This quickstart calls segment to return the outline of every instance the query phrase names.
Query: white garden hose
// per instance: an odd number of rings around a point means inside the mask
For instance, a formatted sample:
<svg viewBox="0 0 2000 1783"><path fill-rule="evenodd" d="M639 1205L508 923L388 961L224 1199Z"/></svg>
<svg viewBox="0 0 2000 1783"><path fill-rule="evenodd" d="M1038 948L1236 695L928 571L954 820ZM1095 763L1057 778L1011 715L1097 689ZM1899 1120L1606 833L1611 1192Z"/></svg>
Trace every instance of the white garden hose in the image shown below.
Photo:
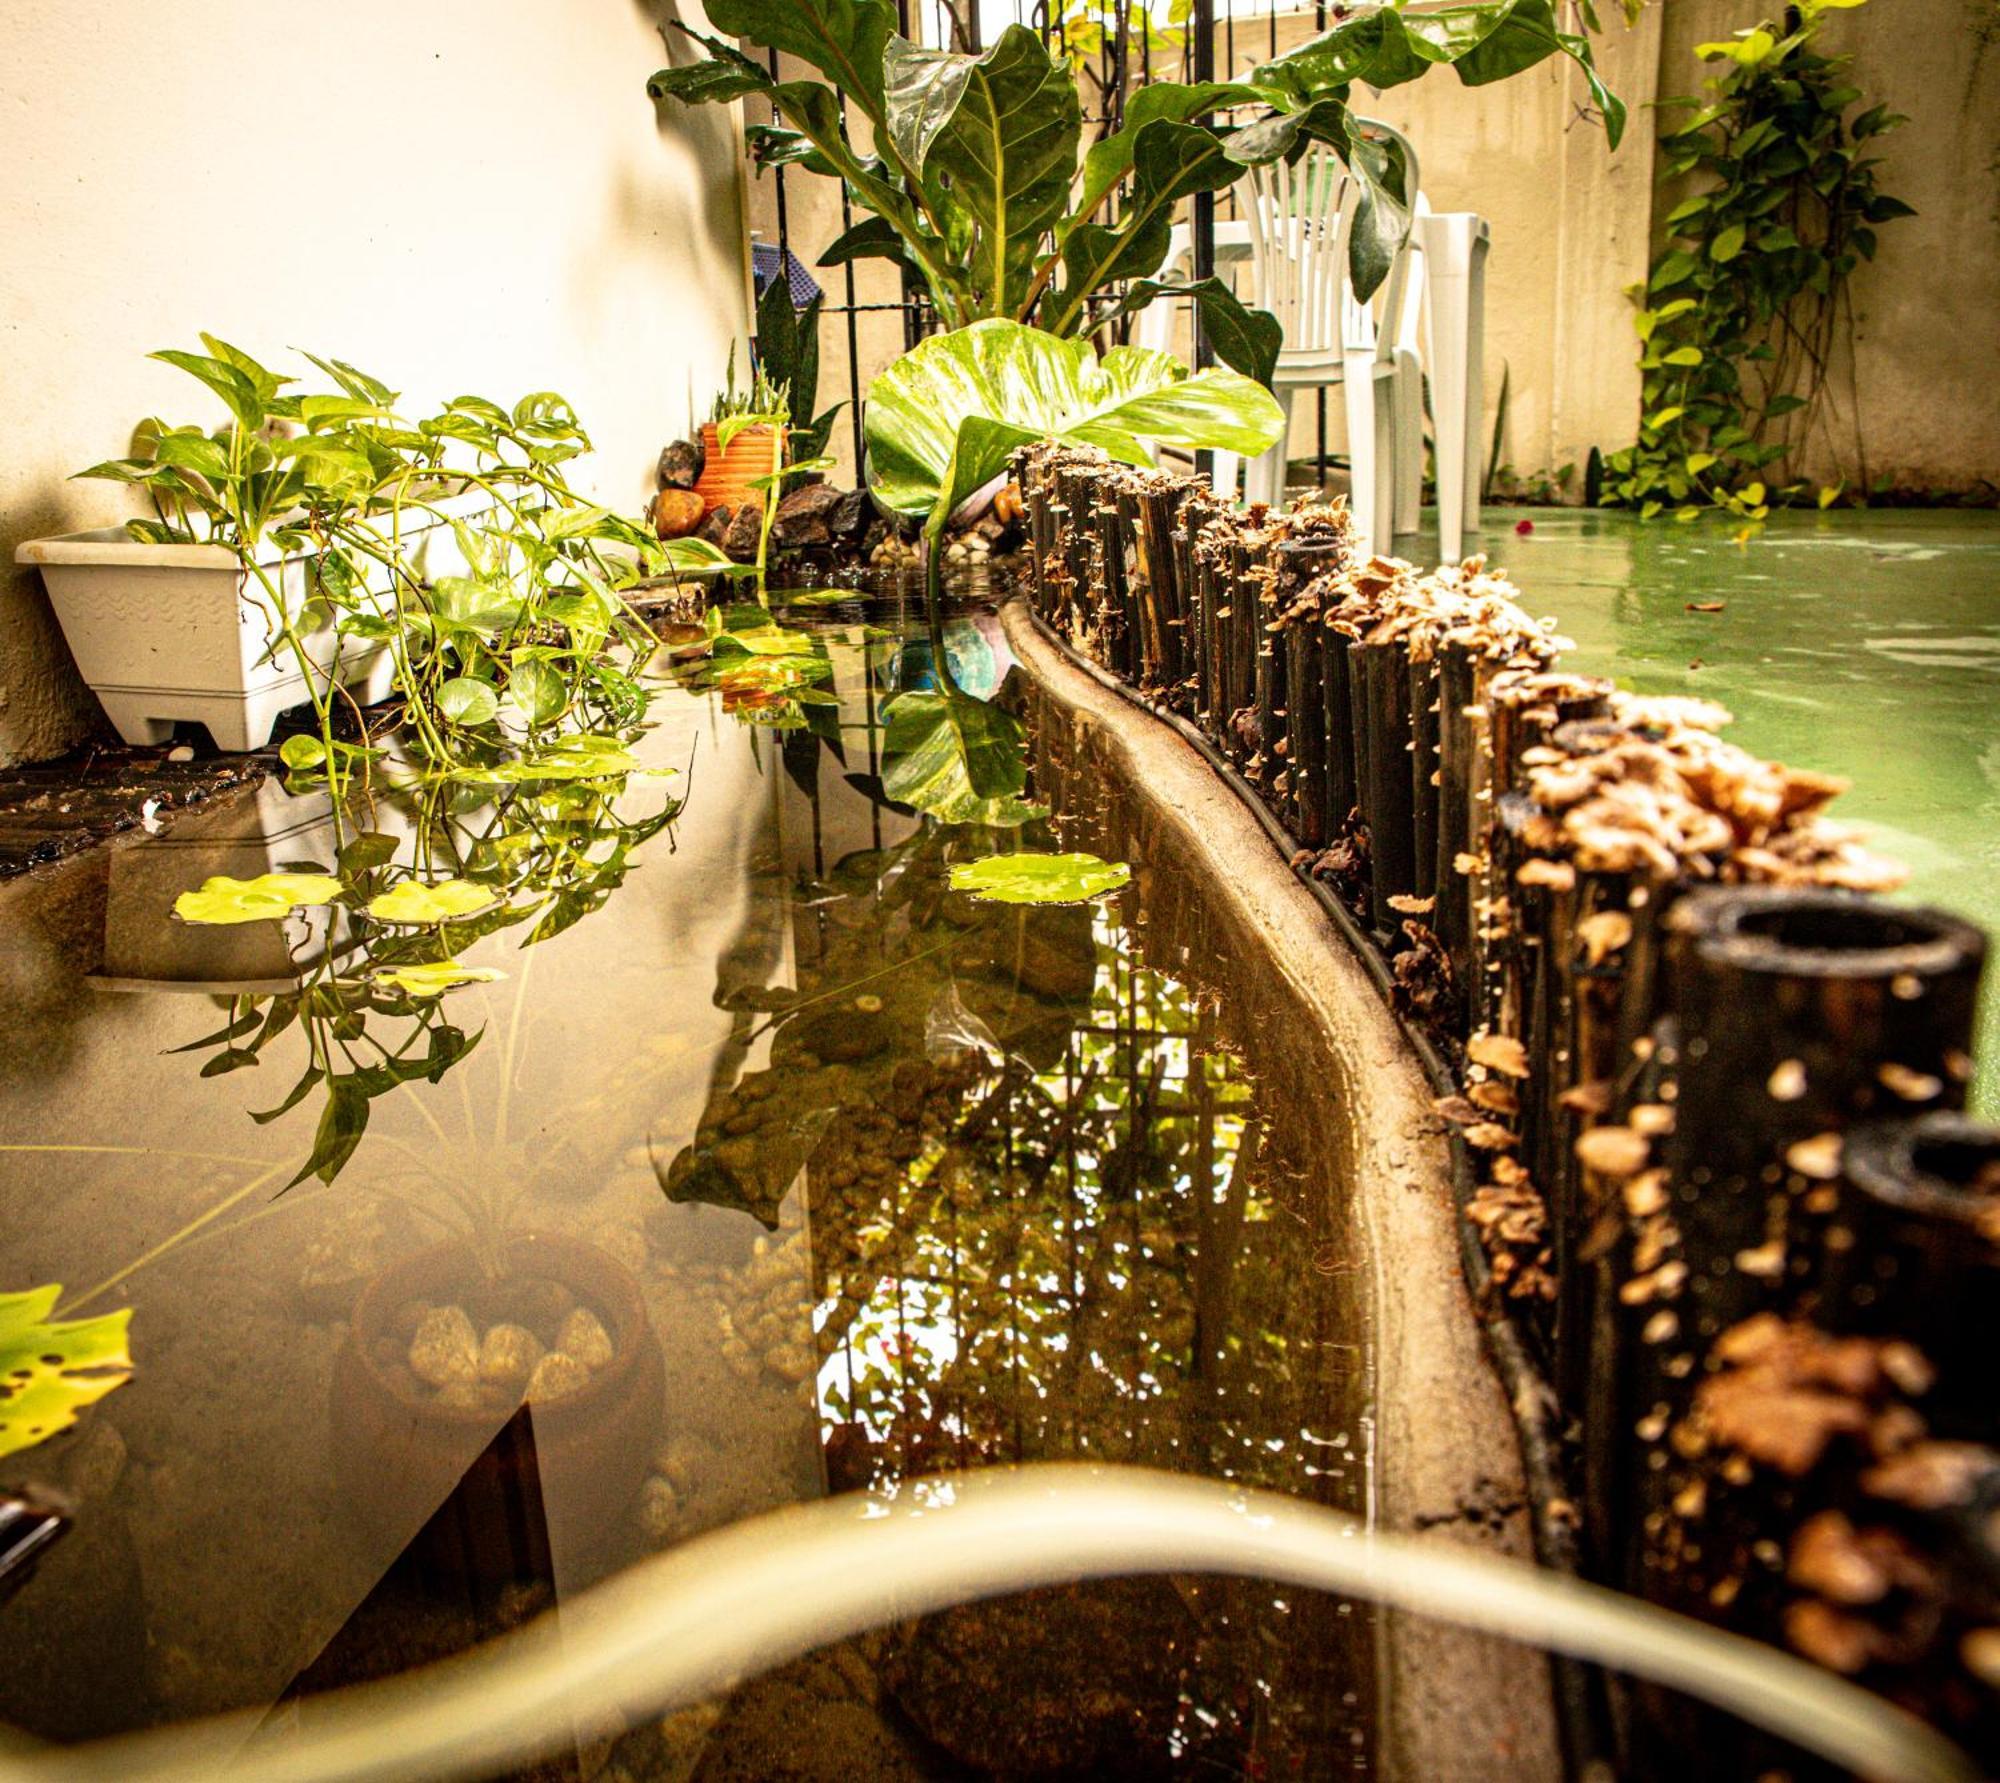
<svg viewBox="0 0 2000 1783"><path fill-rule="evenodd" d="M246 1714L0 1761L1 1783L209 1783L229 1771L266 1783L352 1783L492 1776L568 1744L604 1710L654 1716L704 1699L812 1649L880 1625L1028 1588L1117 1575L1200 1572L1248 1576L1354 1596L1590 1660L1700 1697L1861 1775L1891 1783L1965 1783L1979 1772L1938 1733L1859 1688L1781 1652L1588 1585L1435 1541L1369 1534L1350 1516L1280 1495L1138 1469L1040 1465L905 1483L893 1505L855 1496L786 1509L698 1539L632 1568L509 1636L417 1672L308 1699L296 1729L246 1745L261 1716Z"/></svg>

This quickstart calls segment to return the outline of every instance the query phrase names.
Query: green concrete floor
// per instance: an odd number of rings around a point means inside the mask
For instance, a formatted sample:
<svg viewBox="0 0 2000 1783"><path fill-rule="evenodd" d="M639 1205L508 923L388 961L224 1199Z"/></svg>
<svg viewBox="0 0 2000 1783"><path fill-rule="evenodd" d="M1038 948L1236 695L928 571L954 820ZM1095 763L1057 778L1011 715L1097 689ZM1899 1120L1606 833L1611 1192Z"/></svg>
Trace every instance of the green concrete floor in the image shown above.
<svg viewBox="0 0 2000 1783"><path fill-rule="evenodd" d="M1906 897L1951 908L1988 928L2000 953L2000 513L1959 511L1777 514L1761 537L1736 545L1723 522L1641 522L1623 513L1495 507L1468 551L1482 549L1519 584L1530 612L1557 616L1561 633L1576 643L1565 665L1610 676L1633 691L1694 694L1718 700L1738 715L1729 738L1762 755L1847 776L1853 783L1832 814L1866 829L1875 845L1910 867ZM1988 968L1973 1101L1991 1119L2000 1113L2000 957ZM1722 600L1720 613L1690 612L1689 602ZM1403 555L1422 557L1414 538L1398 541Z"/></svg>

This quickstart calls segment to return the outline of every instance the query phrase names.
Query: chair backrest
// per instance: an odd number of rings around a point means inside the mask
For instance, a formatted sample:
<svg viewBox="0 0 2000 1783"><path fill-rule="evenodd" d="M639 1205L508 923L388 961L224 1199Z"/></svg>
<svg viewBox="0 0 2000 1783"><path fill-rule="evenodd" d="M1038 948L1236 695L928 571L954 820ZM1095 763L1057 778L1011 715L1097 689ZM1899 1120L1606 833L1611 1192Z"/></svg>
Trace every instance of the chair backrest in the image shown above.
<svg viewBox="0 0 2000 1783"><path fill-rule="evenodd" d="M1355 332L1345 268L1359 191L1330 147L1315 141L1295 162L1276 161L1248 169L1239 186L1239 209L1251 228L1251 302L1275 315L1283 327L1286 353L1338 351Z"/></svg>
<svg viewBox="0 0 2000 1783"><path fill-rule="evenodd" d="M1407 329L1412 297L1408 242L1395 256L1389 278L1373 306L1356 302L1346 273L1361 187L1327 144L1315 142L1294 163L1275 162L1250 169L1238 186L1239 208L1251 226L1252 302L1276 315L1284 329L1284 350L1289 354L1323 354L1348 349L1375 349L1379 357L1389 357ZM1374 120L1355 119L1359 131L1375 141L1391 143L1401 151L1413 199L1419 182L1414 147L1391 127Z"/></svg>

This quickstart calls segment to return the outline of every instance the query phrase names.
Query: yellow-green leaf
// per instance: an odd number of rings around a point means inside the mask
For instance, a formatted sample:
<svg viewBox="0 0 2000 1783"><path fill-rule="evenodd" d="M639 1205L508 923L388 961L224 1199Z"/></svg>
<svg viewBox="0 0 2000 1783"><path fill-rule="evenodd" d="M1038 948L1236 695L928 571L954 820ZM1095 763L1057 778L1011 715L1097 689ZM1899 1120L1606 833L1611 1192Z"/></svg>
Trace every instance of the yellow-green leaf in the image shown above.
<svg viewBox="0 0 2000 1783"><path fill-rule="evenodd" d="M367 907L369 915L380 922L416 925L434 925L469 916L489 908L496 900L489 888L468 881L453 879L430 884L412 880L400 884L372 900Z"/></svg>
<svg viewBox="0 0 2000 1783"><path fill-rule="evenodd" d="M1732 260L1742 249L1746 233L1743 225L1732 225L1717 234L1710 244L1709 253L1712 260L1722 263Z"/></svg>
<svg viewBox="0 0 2000 1783"><path fill-rule="evenodd" d="M128 1346L129 1308L83 1320L55 1321L48 1319L62 1292L60 1284L49 1284L18 1293L0 1295L0 1457L15 1453L73 1426L79 1410L103 1397L132 1377L133 1365Z"/></svg>
<svg viewBox="0 0 2000 1783"><path fill-rule="evenodd" d="M1844 488L1844 483L1832 485L1822 486L1818 493L1817 499L1818 507L1822 510L1830 508L1839 498Z"/></svg>
<svg viewBox="0 0 2000 1783"><path fill-rule="evenodd" d="M211 925L234 924L283 918L295 908L328 904L344 890L340 880L319 873L267 873L245 881L220 874L206 879L198 890L180 893L174 904L174 915L184 922Z"/></svg>
<svg viewBox="0 0 2000 1783"><path fill-rule="evenodd" d="M1131 879L1127 864L1107 862L1086 852L1055 854L1023 851L992 856L951 867L950 885L953 890L966 891L988 901L1027 904L1078 903L1119 889Z"/></svg>
<svg viewBox="0 0 2000 1783"><path fill-rule="evenodd" d="M493 968L469 967L450 959L438 962L418 963L378 970L371 975L375 984L402 990L413 996L426 998L438 996L449 990L465 984L497 982L505 978L505 973Z"/></svg>
<svg viewBox="0 0 2000 1783"><path fill-rule="evenodd" d="M1689 454L1685 462L1685 469L1690 476L1698 475L1717 462L1717 455L1710 453Z"/></svg>

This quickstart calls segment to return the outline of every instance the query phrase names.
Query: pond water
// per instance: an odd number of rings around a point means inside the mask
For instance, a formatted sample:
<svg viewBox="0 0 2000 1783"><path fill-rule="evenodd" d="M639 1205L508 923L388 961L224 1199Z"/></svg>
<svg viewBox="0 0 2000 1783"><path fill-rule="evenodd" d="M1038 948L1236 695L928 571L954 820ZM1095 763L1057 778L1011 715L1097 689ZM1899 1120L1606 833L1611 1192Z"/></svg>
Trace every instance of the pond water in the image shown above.
<svg viewBox="0 0 2000 1783"><path fill-rule="evenodd" d="M1942 905L2000 934L2000 514L1977 511L1776 512L1761 535L1739 544L1718 524L1643 523L1628 513L1496 510L1472 548L1483 549L1521 585L1531 612L1554 615L1577 647L1566 663L1646 693L1682 693L1716 699L1737 714L1730 739L1762 755L1849 777L1853 785L1832 814L1866 828L1878 846L1911 869L1904 896ZM1987 1119L2000 1114L2000 974L1989 973L1971 1101Z"/></svg>
<svg viewBox="0 0 2000 1783"><path fill-rule="evenodd" d="M173 899L208 876L337 863L331 805L273 782L172 829L0 888L0 1289L62 1282L64 1316L130 1309L134 1377L58 1436L0 1460L0 1481L55 1483L75 1504L75 1527L0 1612L0 1722L65 1740L249 1706L281 1742L320 1689L401 1669L508 1627L658 1548L777 1505L841 1491L897 1492L916 1474L1029 1459L1127 1460L1260 1484L1365 1513L1371 1491L1367 1262L1348 1215L1343 1142L1277 965L1216 928L1202 889L1088 738L1036 708L990 616L953 621L950 657L965 693L1024 708L1033 771L1018 797L968 785L963 742L992 743L983 715L936 707L892 736L884 701L937 686L927 644L851 603L790 618L808 636L719 671L659 666L642 766L614 781L463 788L442 808L386 794L347 815L342 877L375 895L412 865L509 888L505 905L464 919L458 964L497 976L434 996L406 971L428 934L325 908L219 929L171 921ZM549 1776L659 1778L1361 1774L1370 1766L1374 1625L1359 1607L1249 1582L1181 1577L1051 1591L933 1617L825 1651L667 1723L589 1724ZM1126 890L1086 905L1031 909L978 903L946 886L950 864L1019 845L1089 849L1135 869Z"/></svg>

